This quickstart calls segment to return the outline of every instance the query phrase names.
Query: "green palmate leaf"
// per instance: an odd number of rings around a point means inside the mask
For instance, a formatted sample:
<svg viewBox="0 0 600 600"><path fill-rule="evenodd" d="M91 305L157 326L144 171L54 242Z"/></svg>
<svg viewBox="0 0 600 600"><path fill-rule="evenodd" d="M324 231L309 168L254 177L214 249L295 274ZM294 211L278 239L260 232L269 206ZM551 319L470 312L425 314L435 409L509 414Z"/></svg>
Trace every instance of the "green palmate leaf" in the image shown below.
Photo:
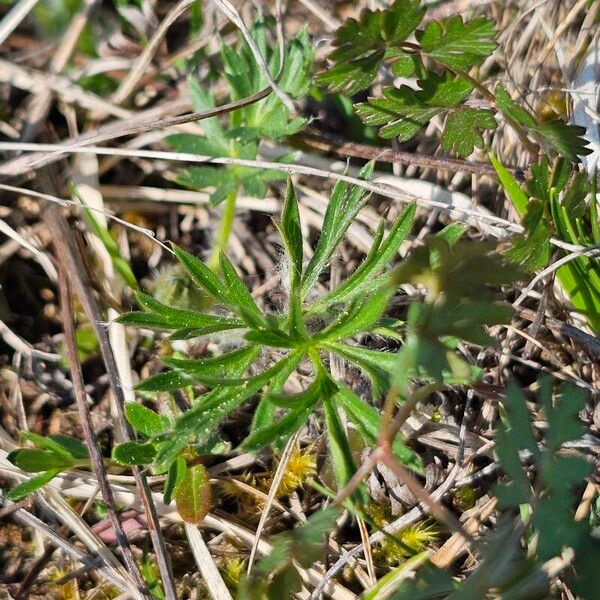
<svg viewBox="0 0 600 600"><path fill-rule="evenodd" d="M387 237L383 240L384 229L383 222L376 233L372 247L368 255L355 272L343 282L334 290L318 301L309 310L313 312L317 312L333 304L350 301L359 294L368 294L381 287L388 279L378 277L388 264L397 254L402 243L412 228L416 208L416 204L410 204L402 213L395 222Z"/></svg>
<svg viewBox="0 0 600 600"><path fill-rule="evenodd" d="M177 511L185 522L196 525L200 525L210 510L212 499L211 488L208 475L203 465L194 465L186 469L185 473L176 488L173 495L176 503Z"/></svg>
<svg viewBox="0 0 600 600"><path fill-rule="evenodd" d="M227 289L226 295L229 304L240 309L240 315L249 325L254 327L263 323L262 314L244 283L228 258L224 253L220 253L219 257L221 270Z"/></svg>
<svg viewBox="0 0 600 600"><path fill-rule="evenodd" d="M492 54L496 47L494 23L489 19L479 18L464 23L461 16L454 16L443 20L430 22L424 30L417 32L416 36L424 52L437 61L452 69L467 70L473 66L480 64L486 58Z"/></svg>
<svg viewBox="0 0 600 600"><path fill-rule="evenodd" d="M388 10L365 10L361 13L359 22L350 18L337 30L334 42L336 48L329 57L335 63L333 67L318 76L319 83L327 87L330 92L341 92L350 96L369 86L374 79L388 48L404 41L422 21L424 11L419 0L396 0Z"/></svg>
<svg viewBox="0 0 600 600"><path fill-rule="evenodd" d="M62 452L58 452L43 450L24 448L26 449L18 449L11 452L7 455L7 460L23 471L30 472L40 472L50 470L63 470L68 469L74 466L75 462L74 458Z"/></svg>
<svg viewBox="0 0 600 600"><path fill-rule="evenodd" d="M153 444L139 441L128 441L116 446L113 452L113 459L117 462L123 465L138 465L151 464L156 454L156 450Z"/></svg>
<svg viewBox="0 0 600 600"><path fill-rule="evenodd" d="M454 149L458 155L466 158L473 153L474 148L483 148L484 144L484 140L480 132L483 129L495 129L497 126L493 112L489 110L477 109L466 107L462 107L449 115L446 121L444 131L442 138L442 146L445 150L450 151Z"/></svg>
<svg viewBox="0 0 600 600"><path fill-rule="evenodd" d="M213 271L195 256L174 245L173 249L178 259L194 282L199 286L204 289L217 301L227 304L227 295L225 287L221 281Z"/></svg>
<svg viewBox="0 0 600 600"><path fill-rule="evenodd" d="M537 130L540 135L561 155L573 162L578 162L580 156L585 156L592 153L592 149L588 147L588 142L584 137L586 131L585 127L565 123L562 119L558 119L540 124Z"/></svg>
<svg viewBox="0 0 600 600"><path fill-rule="evenodd" d="M222 127L217 118L206 119L205 136L178 134L168 137L167 141L179 151L209 156L253 159L257 157L259 141L265 137L275 140L296 133L305 125L305 119L292 117L288 109L276 94L271 94L266 98L230 113L228 128ZM263 169L234 165L214 167L205 165L188 169L178 176L177 181L182 185L193 189L214 188L210 196L210 202L214 206L243 189L247 194L258 197L265 197L268 182L286 179L286 174L274 169ZM246 98L265 88L268 84L262 69L257 66L255 59L246 42L242 39L237 49L227 44L221 44L222 70L231 90L230 101ZM310 70L314 52L306 31L302 30L286 45L283 71L278 82L279 87L293 98L304 95L308 92ZM267 61L270 72L274 78L280 69L279 47L272 52L267 43L267 23L260 19L251 27L251 35ZM214 98L202 88L209 88L213 82L200 83L194 78L189 78L190 96L194 107L203 107L200 111L214 106ZM277 160L285 162L292 157L280 156Z"/></svg>
<svg viewBox="0 0 600 600"><path fill-rule="evenodd" d="M320 236L313 255L305 269L302 281L302 297L304 297L316 282L319 276L327 264L346 233L348 228L367 201L367 195L364 189L354 185L350 189L344 181L338 181L333 189L324 218ZM370 179L373 173L374 163L370 162L362 168L358 176L362 179Z"/></svg>
<svg viewBox="0 0 600 600"><path fill-rule="evenodd" d="M11 489L6 495L6 499L10 501L17 502L34 492L48 483L61 472L61 469L55 469L51 470L48 470L37 475Z"/></svg>
<svg viewBox="0 0 600 600"><path fill-rule="evenodd" d="M361 435L369 445L375 446L380 428L380 419L376 410L371 406L357 396L349 389L343 386L340 386L334 401L339 402L348 417L354 424ZM393 450L394 454L399 461L406 466L418 472L422 472L422 466L420 458L414 451L403 444L400 435L397 435L393 443Z"/></svg>
<svg viewBox="0 0 600 600"><path fill-rule="evenodd" d="M393 288L389 286L385 286L365 298L358 298L354 300L349 308L338 316L328 327L314 338L321 340L334 341L346 339L357 334L370 331L383 314L394 292Z"/></svg>
<svg viewBox="0 0 600 600"><path fill-rule="evenodd" d="M497 106L505 116L524 127L530 132L536 134L549 144L562 156L573 162L579 162L579 156L588 155L593 151L587 145L587 140L583 137L585 133L585 128L574 125L570 125L559 119L543 123L539 123L528 111L516 104L504 86L498 85L495 90L495 100Z"/></svg>
<svg viewBox="0 0 600 600"><path fill-rule="evenodd" d="M168 427L170 423L168 418L153 411L142 405L131 402L125 405L125 413L128 421L136 431L148 437L160 434Z"/></svg>
<svg viewBox="0 0 600 600"><path fill-rule="evenodd" d="M401 141L407 141L413 137L435 116L450 111L460 105L469 95L473 89L470 83L449 73L442 75L430 74L424 79L418 81L421 89L415 90L407 86L396 88L383 88L383 98L370 98L368 102L355 105L356 111L366 125L383 125L379 132L380 137L391 138L397 137Z"/></svg>

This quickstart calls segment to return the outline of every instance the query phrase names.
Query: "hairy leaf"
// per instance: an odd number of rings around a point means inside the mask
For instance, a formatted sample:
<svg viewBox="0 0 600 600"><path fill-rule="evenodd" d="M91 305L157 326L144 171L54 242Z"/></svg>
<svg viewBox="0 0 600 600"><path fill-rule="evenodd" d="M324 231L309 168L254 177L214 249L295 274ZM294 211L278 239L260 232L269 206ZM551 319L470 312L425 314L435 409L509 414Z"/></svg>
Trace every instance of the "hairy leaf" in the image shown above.
<svg viewBox="0 0 600 600"><path fill-rule="evenodd" d="M177 511L185 522L196 525L201 524L210 509L212 500L211 488L208 475L203 465L194 465L186 469L185 473L176 488L173 495L176 503Z"/></svg>
<svg viewBox="0 0 600 600"><path fill-rule="evenodd" d="M153 444L134 440L132 441L125 442L116 446L113 452L113 459L117 462L124 465L138 465L151 464L156 454L156 450Z"/></svg>
<svg viewBox="0 0 600 600"><path fill-rule="evenodd" d="M52 469L41 473L14 487L6 495L6 499L13 502L17 502L39 489L48 483L61 472L61 469Z"/></svg>
<svg viewBox="0 0 600 600"><path fill-rule="evenodd" d="M136 431L148 437L162 433L169 425L169 419L165 416L157 413L140 404L130 402L125 405L125 413L128 421Z"/></svg>

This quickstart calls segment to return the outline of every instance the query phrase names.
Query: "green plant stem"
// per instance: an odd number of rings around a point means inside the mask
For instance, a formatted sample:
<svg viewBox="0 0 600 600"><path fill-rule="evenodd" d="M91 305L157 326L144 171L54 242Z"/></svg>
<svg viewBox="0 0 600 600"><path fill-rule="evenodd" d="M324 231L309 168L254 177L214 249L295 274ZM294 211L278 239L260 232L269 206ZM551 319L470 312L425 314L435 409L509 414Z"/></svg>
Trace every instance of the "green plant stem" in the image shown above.
<svg viewBox="0 0 600 600"><path fill-rule="evenodd" d="M227 249L235 215L236 202L238 189L236 188L226 196L224 210L222 214L216 241L208 261L209 268L215 272L220 271L219 260L220 251L225 252Z"/></svg>

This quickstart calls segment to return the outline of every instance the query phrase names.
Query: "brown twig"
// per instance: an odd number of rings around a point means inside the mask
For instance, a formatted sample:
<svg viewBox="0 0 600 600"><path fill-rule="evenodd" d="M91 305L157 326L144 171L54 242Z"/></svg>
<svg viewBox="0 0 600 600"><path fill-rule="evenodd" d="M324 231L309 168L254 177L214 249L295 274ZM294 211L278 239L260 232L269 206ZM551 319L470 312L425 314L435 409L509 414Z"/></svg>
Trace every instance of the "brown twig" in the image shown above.
<svg viewBox="0 0 600 600"><path fill-rule="evenodd" d="M305 134L296 138L311 147L322 151L333 152L339 155L391 163L400 163L438 170L446 170L454 172L463 172L478 175L487 175L496 177L496 172L492 165L484 162L479 162L407 152L396 151L390 148L384 148L347 141L337 136L324 136L310 130ZM527 173L522 169L511 167L507 169L519 180L526 180Z"/></svg>
<svg viewBox="0 0 600 600"><path fill-rule="evenodd" d="M117 511L112 489L109 482L101 453L95 435L85 392L83 377L77 351L73 318L73 310L65 267L63 261L59 260L59 283L61 314L72 382L85 442L87 447L94 472L96 476L102 497L105 503L114 529L117 542L121 548L125 562L141 594L148 599L152 598L134 558L132 550Z"/></svg>
<svg viewBox="0 0 600 600"><path fill-rule="evenodd" d="M547 328L555 334L563 335L576 343L592 357L600 360L600 340L580 329L557 319L550 317L545 317L542 322ZM536 311L519 307L515 309L517 314L528 321L535 322L536 318Z"/></svg>
<svg viewBox="0 0 600 600"><path fill-rule="evenodd" d="M269 86L250 96L218 107L203 111L185 114L181 116L153 119L133 117L125 122L121 120L87 133L64 140L64 144L72 148L77 148L117 139L130 135L136 135L150 131L198 121L228 113L250 105L264 99L272 93L272 88ZM0 166L0 176L13 177L25 174L31 170L35 170L56 162L62 158L66 151L60 150L40 157L34 154L21 156L6 162Z"/></svg>
<svg viewBox="0 0 600 600"><path fill-rule="evenodd" d="M102 314L94 297L91 292L92 288L81 257L72 241L72 233L64 216L58 206L51 204L46 208L44 216L55 245L57 256L64 271L69 273L70 283L82 306L98 340L101 354L107 373L117 409L117 426L121 429L122 439L131 440L133 435L125 416L124 408L125 400L119 375L114 356L107 333L102 324ZM176 600L175 584L165 543L160 528L159 518L146 477L138 467L134 467L132 471L144 505L145 514L167 600ZM51 189L56 187L44 170L39 173L45 186Z"/></svg>

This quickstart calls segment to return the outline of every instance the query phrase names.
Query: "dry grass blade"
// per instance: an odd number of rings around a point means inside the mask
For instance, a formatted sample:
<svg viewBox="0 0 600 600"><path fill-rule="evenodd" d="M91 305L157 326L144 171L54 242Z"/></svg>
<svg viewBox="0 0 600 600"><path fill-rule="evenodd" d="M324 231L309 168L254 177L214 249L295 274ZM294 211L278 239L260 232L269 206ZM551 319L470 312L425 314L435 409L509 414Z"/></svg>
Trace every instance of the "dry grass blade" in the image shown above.
<svg viewBox="0 0 600 600"><path fill-rule="evenodd" d="M5 16L0 23L0 44L2 44L19 25L21 22L35 6L39 0L19 0Z"/></svg>
<svg viewBox="0 0 600 600"><path fill-rule="evenodd" d="M449 206L446 202L422 198L416 198L410 194L397 192L392 186L367 181L338 173L304 165L255 160L193 155L187 153L145 150L131 150L101 147L85 147L77 148L55 144L24 144L8 142L0 142L0 149L13 149L32 150L36 149L40 152L51 152L55 150L61 155L67 153L93 153L104 155L162 159L193 163L235 165L277 170L291 174L301 174L334 181L341 181L355 185L364 189L404 203L415 200L424 207L436 209L455 215L468 222L476 225L480 222L488 223L504 230L507 233L523 233L524 227L497 216L460 206ZM550 238L551 243L558 247L575 252L585 249L583 247L567 243L557 238ZM50 154L46 158L33 163L29 168L41 168L49 158L56 155Z"/></svg>
<svg viewBox="0 0 600 600"><path fill-rule="evenodd" d="M182 0L172 8L156 30L142 53L136 61L112 96L112 102L118 105L124 102L133 92L136 86L160 45L168 30L175 21L193 4L195 0Z"/></svg>
<svg viewBox="0 0 600 600"><path fill-rule="evenodd" d="M117 540L122 550L125 561L141 595L145 598L152 598L134 558L128 539L118 515L111 486L108 481L101 453L95 435L87 403L82 373L77 353L75 335L75 327L73 321L73 310L64 265L60 263L59 285L61 297L61 308L65 339L74 390L85 440L95 473L116 534Z"/></svg>
<svg viewBox="0 0 600 600"><path fill-rule="evenodd" d="M71 284L85 311L97 337L117 407L119 428L124 439L131 439L132 434L124 413L124 397L117 367L108 336L101 323L102 319L100 311L91 290L82 260L72 243L65 217L61 214L59 206L50 204L45 212L49 228L53 233L55 246L62 268L69 273ZM170 563L156 510L146 478L139 468L134 467L133 471L143 502L149 529L165 590L167 600L176 599L175 585L172 576ZM48 178L47 184L51 186Z"/></svg>
<svg viewBox="0 0 600 600"><path fill-rule="evenodd" d="M256 529L255 540L252 546L248 562L247 573L250 574L258 549L258 545L268 518L272 505L276 497L277 492L283 478L291 456L299 437L299 431L289 439L282 453L270 487L266 501L261 513L260 519Z"/></svg>
<svg viewBox="0 0 600 600"><path fill-rule="evenodd" d="M214 600L232 600L232 596L224 582L205 541L204 540L200 531L196 525L185 524L186 535L199 570L205 582L209 593Z"/></svg>
<svg viewBox="0 0 600 600"><path fill-rule="evenodd" d="M114 585L124 593L127 597L140 598L146 597L132 592L129 582L125 581L113 570L103 565L99 565L95 559L85 553L58 534L50 527L42 521L24 509L21 508L15 511L13 518L22 524L27 527L32 527L57 547L61 549L67 554L84 565L91 570L95 570L110 583Z"/></svg>

